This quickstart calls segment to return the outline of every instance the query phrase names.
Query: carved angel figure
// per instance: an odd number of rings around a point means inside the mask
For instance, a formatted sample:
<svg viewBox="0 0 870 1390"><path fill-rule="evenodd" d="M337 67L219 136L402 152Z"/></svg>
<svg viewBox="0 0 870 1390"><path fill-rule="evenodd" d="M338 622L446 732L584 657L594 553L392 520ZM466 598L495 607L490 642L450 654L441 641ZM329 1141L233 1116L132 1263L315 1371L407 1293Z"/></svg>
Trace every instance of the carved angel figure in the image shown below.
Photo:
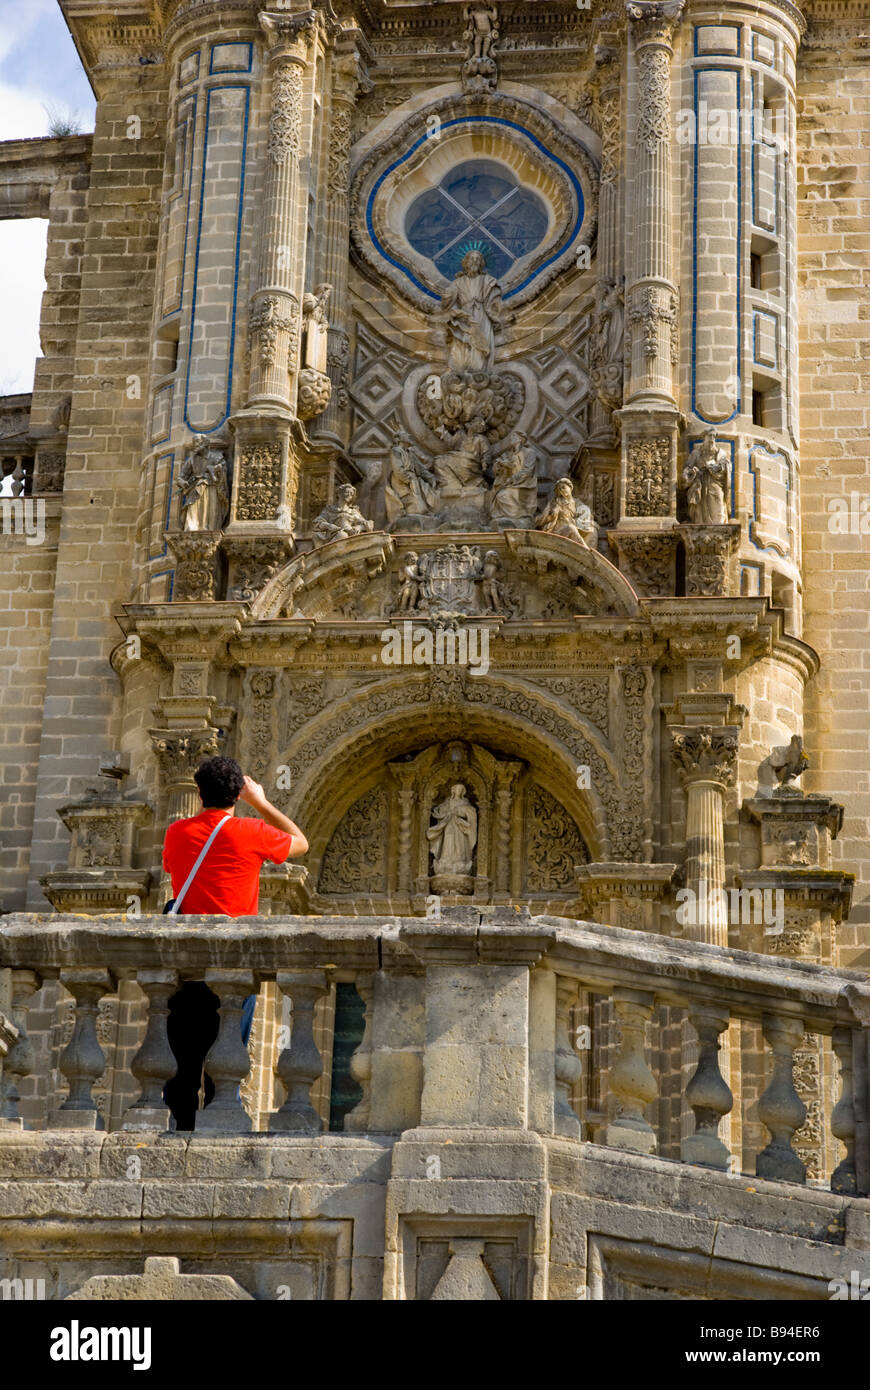
<svg viewBox="0 0 870 1390"><path fill-rule="evenodd" d="M323 544L333 540L346 538L372 531L373 522L364 518L356 503L356 488L348 483L339 488L337 502L327 506L313 522L312 536L316 544Z"/></svg>
<svg viewBox="0 0 870 1390"><path fill-rule="evenodd" d="M477 812L467 797L465 785L457 783L452 786L448 797L432 810L433 823L427 830L427 837L432 847L434 874L468 874L472 872L473 854L477 841Z"/></svg>
<svg viewBox="0 0 870 1390"><path fill-rule="evenodd" d="M229 501L226 464L223 451L204 435L198 434L194 439L181 467L177 488L179 492L182 527L183 531L219 531L225 520Z"/></svg>
<svg viewBox="0 0 870 1390"><path fill-rule="evenodd" d="M774 747L769 756L769 763L775 774L780 787L796 791L788 785L802 775L809 765L809 760L803 751L803 744L801 735L793 735L788 745Z"/></svg>
<svg viewBox="0 0 870 1390"><path fill-rule="evenodd" d="M466 26L463 34L467 57L480 60L489 59L492 55L493 47L499 37L497 9L493 6L486 6L465 5L463 14Z"/></svg>

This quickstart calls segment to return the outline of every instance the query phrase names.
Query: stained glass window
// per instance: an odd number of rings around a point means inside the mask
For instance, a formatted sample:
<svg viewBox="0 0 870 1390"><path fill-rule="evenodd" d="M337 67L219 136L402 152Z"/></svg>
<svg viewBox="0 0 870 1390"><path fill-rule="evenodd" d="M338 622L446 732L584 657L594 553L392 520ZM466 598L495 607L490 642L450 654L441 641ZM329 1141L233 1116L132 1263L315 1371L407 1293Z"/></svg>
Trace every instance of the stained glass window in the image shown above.
<svg viewBox="0 0 870 1390"><path fill-rule="evenodd" d="M421 255L431 260L447 280L454 278L467 251L473 248L483 251L489 272L497 278L504 278L518 259L528 254L544 240L548 227L548 213L543 201L536 193L519 185L511 171L489 159L464 161L445 175L438 186L421 193L408 208L405 221L405 233L412 247Z"/></svg>

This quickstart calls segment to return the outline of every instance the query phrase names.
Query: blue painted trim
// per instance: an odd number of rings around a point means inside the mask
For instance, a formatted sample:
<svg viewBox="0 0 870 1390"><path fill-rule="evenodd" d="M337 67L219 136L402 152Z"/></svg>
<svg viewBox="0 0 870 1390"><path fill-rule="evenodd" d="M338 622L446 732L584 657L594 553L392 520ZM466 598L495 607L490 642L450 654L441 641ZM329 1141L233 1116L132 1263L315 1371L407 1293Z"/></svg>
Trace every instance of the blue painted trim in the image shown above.
<svg viewBox="0 0 870 1390"><path fill-rule="evenodd" d="M751 76L751 94L752 98L751 117L751 153L750 164L751 186L751 210L753 226L770 236L778 236L779 188L780 152L775 144L769 145L762 139L756 139L756 76L753 72ZM759 221L757 215L756 163L758 150L761 145L773 151L774 182L773 223L769 226Z"/></svg>
<svg viewBox="0 0 870 1390"><path fill-rule="evenodd" d="M717 442L728 447L730 456L730 487L731 499L729 515L732 519L736 517L736 481L735 458L735 440L722 440ZM703 438L702 434L694 437L687 437L687 460L696 444L700 443Z"/></svg>
<svg viewBox="0 0 870 1390"><path fill-rule="evenodd" d="M741 69L734 67L719 65L693 69L693 103L696 135L693 163L692 252L691 387L692 411L697 418L708 424L722 425L738 417L742 410L742 376L743 372L742 341L742 280L743 212L742 140L743 122ZM705 72L732 72L736 77L737 135L737 229L736 250L737 272L736 321L736 373L738 386L736 408L729 416L716 419L705 417L698 408L696 386L698 293L698 222L699 142L697 136L699 128L699 78Z"/></svg>
<svg viewBox="0 0 870 1390"><path fill-rule="evenodd" d="M772 35L762 31L757 31L753 29L751 32L751 60L775 69L776 65L776 42ZM758 55L757 48L757 41L760 39L768 39L773 47L773 57L769 60Z"/></svg>
<svg viewBox="0 0 870 1390"><path fill-rule="evenodd" d="M174 469L175 455L173 451L159 456L153 461L153 484L151 494L151 524L153 524L158 493L160 466L168 460L169 464L168 477L166 481L167 488L165 514L163 518L162 532L169 530L170 526L174 476ZM168 546L164 537L162 549L155 554L149 548L148 561L152 561L164 558L168 552Z"/></svg>
<svg viewBox="0 0 870 1390"><path fill-rule="evenodd" d="M185 168L182 175L182 185L178 193L171 198L170 203L178 200L183 194L185 173L187 181L187 207L185 217L185 225L181 273L179 283L179 295L177 304L163 314L163 321L180 311L183 301L190 229L190 216L193 182L193 170L196 142L195 138L198 107L198 94L192 93L179 102L178 115L180 121L182 104L189 104L189 118L187 122L185 158L184 162Z"/></svg>
<svg viewBox="0 0 870 1390"><path fill-rule="evenodd" d="M704 24L694 26L693 35L693 56L706 58L716 56L730 57L736 59L741 57L743 48L742 33L743 24ZM736 30L738 34L737 51L708 49L701 53L698 46L698 35L701 30L711 28Z"/></svg>
<svg viewBox="0 0 870 1390"><path fill-rule="evenodd" d="M523 289L571 247L579 234L585 217L585 202L581 184L569 166L545 147L532 132L517 123L500 117L470 115L452 119L441 124L438 131L454 126L480 123L497 125L513 129L527 137L535 147L567 175L574 189L577 200L578 216L569 240L543 262L517 286L503 295L503 300L508 300ZM374 201L382 185L392 172L406 162L427 139L438 138L434 131L428 131L418 139L378 177L368 197L365 214L366 227L372 242L381 256L403 274L422 292L435 301L440 300L441 295L432 291L424 284L404 265L388 253L376 236L373 225L373 209Z"/></svg>
<svg viewBox="0 0 870 1390"><path fill-rule="evenodd" d="M168 601L171 602L173 598L175 571L174 569L167 569L151 575L149 579L149 597L150 595L150 587L153 582L163 577L169 577L169 584Z"/></svg>
<svg viewBox="0 0 870 1390"><path fill-rule="evenodd" d="M753 364L780 373L780 318L777 314L769 310L755 308L753 312L752 337L753 357ZM761 317L768 319L773 322L775 343L775 362L766 362L757 356L757 331L758 321Z"/></svg>
<svg viewBox="0 0 870 1390"><path fill-rule="evenodd" d="M758 475L752 459L756 452L762 452L769 458L782 458L787 466L786 503L787 511L785 533L789 533L789 516L792 510L792 497L794 489L794 463L787 453L780 449L771 450L764 445L756 443L750 447L748 455L748 465L752 483L752 514L748 527L748 537L755 549L765 554L772 554L785 558L791 555L791 546L787 545L785 549L775 546L762 546L756 539L755 532L758 522L757 486L758 482Z"/></svg>
<svg viewBox="0 0 870 1390"><path fill-rule="evenodd" d="M172 426L172 419L173 407L172 396L175 386L175 382L171 382L157 389L152 398L151 423L152 427L151 444L156 445L163 443L170 437ZM157 437L153 432L158 400L168 392L170 393L169 415L165 432Z"/></svg>
<svg viewBox="0 0 870 1390"><path fill-rule="evenodd" d="M185 387L184 419L189 428L196 433L210 434L223 425L230 412L235 345L242 219L243 219L250 103L250 87L246 84L217 84L208 91L207 99L197 229L197 243L192 293ZM189 417L189 394L193 339L196 320L196 300L202 230L211 100L213 93L224 90L237 90L245 93L244 114L241 142L241 163L234 265L234 276L227 372L227 386L223 416L209 427L194 424Z"/></svg>
<svg viewBox="0 0 870 1390"><path fill-rule="evenodd" d="M200 50L198 49L192 52L179 61L178 70L178 80L179 88L187 86L192 82L197 81L199 77L201 64L200 55ZM184 64L192 58L196 58L196 66L192 76L186 79L182 79L182 71Z"/></svg>
<svg viewBox="0 0 870 1390"><path fill-rule="evenodd" d="M253 43L239 43L225 42L212 45L209 60L209 75L240 72L251 72L253 63ZM215 68L214 64L215 54L219 48L247 48L247 66L223 68Z"/></svg>

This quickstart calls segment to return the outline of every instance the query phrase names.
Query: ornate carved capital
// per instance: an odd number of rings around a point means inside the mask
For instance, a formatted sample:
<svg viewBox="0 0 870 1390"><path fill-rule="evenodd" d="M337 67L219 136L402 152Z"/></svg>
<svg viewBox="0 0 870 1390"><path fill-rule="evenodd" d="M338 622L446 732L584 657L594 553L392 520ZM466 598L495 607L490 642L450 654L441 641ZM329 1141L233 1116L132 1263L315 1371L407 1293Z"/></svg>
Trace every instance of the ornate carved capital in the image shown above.
<svg viewBox="0 0 870 1390"><path fill-rule="evenodd" d="M214 728L178 731L174 730L150 729L149 733L158 761L164 785L168 787L193 783L193 774L203 760L218 753L218 730Z"/></svg>
<svg viewBox="0 0 870 1390"><path fill-rule="evenodd" d="M271 46L268 51L269 61L273 64L291 60L305 64L310 49L317 36L319 17L316 10L312 9L298 14L260 12L259 17L260 26Z"/></svg>
<svg viewBox="0 0 870 1390"><path fill-rule="evenodd" d="M185 532L166 534L167 542L176 559L175 581L173 591L173 601L208 601L216 598L215 558L220 540L221 532Z"/></svg>
<svg viewBox="0 0 870 1390"><path fill-rule="evenodd" d="M671 732L673 757L684 785L688 786L697 781L717 781L723 789L734 784L736 772L739 732L736 727L726 726L719 728L701 725L696 727L673 728Z"/></svg>
<svg viewBox="0 0 870 1390"><path fill-rule="evenodd" d="M684 10L684 0L656 0L652 3L644 3L637 0L629 0L626 11L637 46L653 44L670 46L677 26Z"/></svg>

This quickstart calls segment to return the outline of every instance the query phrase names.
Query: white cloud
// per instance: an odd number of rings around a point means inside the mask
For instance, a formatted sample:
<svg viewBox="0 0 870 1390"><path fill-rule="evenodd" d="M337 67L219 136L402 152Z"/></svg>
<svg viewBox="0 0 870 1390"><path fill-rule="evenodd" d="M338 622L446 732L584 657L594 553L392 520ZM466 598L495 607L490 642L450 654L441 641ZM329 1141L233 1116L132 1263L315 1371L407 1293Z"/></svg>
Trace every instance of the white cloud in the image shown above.
<svg viewBox="0 0 870 1390"><path fill-rule="evenodd" d="M47 220L0 221L0 301L3 305L3 331L0 335L0 396L32 391L36 356L41 355L38 330L42 295L45 289L44 267L46 251Z"/></svg>

